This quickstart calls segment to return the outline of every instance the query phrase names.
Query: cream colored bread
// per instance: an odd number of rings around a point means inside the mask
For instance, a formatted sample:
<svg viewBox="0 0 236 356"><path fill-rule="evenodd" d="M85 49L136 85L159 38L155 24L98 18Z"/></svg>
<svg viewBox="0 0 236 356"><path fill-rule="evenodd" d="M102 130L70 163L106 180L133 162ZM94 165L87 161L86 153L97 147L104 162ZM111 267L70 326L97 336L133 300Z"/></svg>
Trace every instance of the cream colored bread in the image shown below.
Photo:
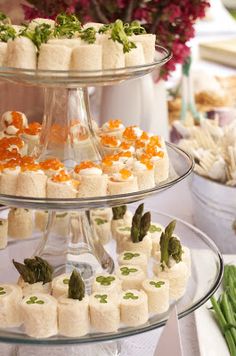
<svg viewBox="0 0 236 356"><path fill-rule="evenodd" d="M137 42L136 44L136 48L134 48L130 51L126 53L125 54L125 65L126 67L135 66L139 66L145 64L145 60L143 48L142 44Z"/></svg>
<svg viewBox="0 0 236 356"><path fill-rule="evenodd" d="M5 64L7 52L7 43L3 42L0 42L0 67L4 66Z"/></svg>
<svg viewBox="0 0 236 356"><path fill-rule="evenodd" d="M80 182L78 190L78 197L82 198L83 197L104 196L108 195L107 194L107 190L108 178L106 174L101 174L103 175L79 175Z"/></svg>
<svg viewBox="0 0 236 356"><path fill-rule="evenodd" d="M55 182L50 179L47 180L46 190L46 194L48 198L59 198L57 199L64 198L76 198L77 192L77 191L74 187L73 183L71 182L68 183L70 184L67 184Z"/></svg>
<svg viewBox="0 0 236 356"><path fill-rule="evenodd" d="M93 219L94 215L96 217L99 217L106 220L111 221L112 219L112 209L110 208L102 208L100 209L94 209L90 210L91 219Z"/></svg>
<svg viewBox="0 0 236 356"><path fill-rule="evenodd" d="M9 220L0 218L0 249L2 249L6 248L8 240L8 221Z"/></svg>
<svg viewBox="0 0 236 356"><path fill-rule="evenodd" d="M4 169L0 176L0 190L1 194L12 195L16 195L17 184L19 172L20 172L20 168L18 167L14 168L16 169Z"/></svg>
<svg viewBox="0 0 236 356"><path fill-rule="evenodd" d="M146 65L147 64L151 63L154 61L155 51L155 47L156 35L152 34L143 34L139 35L135 35L131 37L131 40L134 41L135 44L139 43L142 45Z"/></svg>
<svg viewBox="0 0 236 356"><path fill-rule="evenodd" d="M20 326L22 324L22 320L20 311L19 304L22 299L22 291L20 287L16 285L8 284L0 284L0 322L1 328L16 327Z"/></svg>
<svg viewBox="0 0 236 356"><path fill-rule="evenodd" d="M45 70L62 70L66 71L70 69L71 53L71 48L68 47L64 45L45 44L45 43L41 45L38 60L38 69Z"/></svg>
<svg viewBox="0 0 236 356"><path fill-rule="evenodd" d="M77 47L73 48L72 52L71 63L71 67L69 67L73 70L84 71L102 70L102 47L101 45L93 44L89 44L87 45L81 45Z"/></svg>
<svg viewBox="0 0 236 356"><path fill-rule="evenodd" d="M121 44L116 41L111 40L113 39L109 39L110 35L101 35L100 39L102 46L102 61L103 69L115 69L125 67L125 57L122 44Z"/></svg>
<svg viewBox="0 0 236 356"><path fill-rule="evenodd" d="M72 39L64 38L61 39L57 38L52 38L54 39L49 39L47 43L53 45L62 45L73 49L73 48L77 47L81 45L81 39L79 38L70 38Z"/></svg>
<svg viewBox="0 0 236 356"><path fill-rule="evenodd" d="M90 311L90 315L91 325L96 331L101 332L114 332L118 330L120 322L120 314L119 305L117 299L111 296L104 293L100 293L94 292L90 297L89 307Z"/></svg>
<svg viewBox="0 0 236 356"><path fill-rule="evenodd" d="M70 274L66 273L63 274L58 276L52 279L52 293L53 297L58 298L64 295L66 295L67 297L68 291L69 280L70 278Z"/></svg>
<svg viewBox="0 0 236 356"><path fill-rule="evenodd" d="M120 266L124 265L129 266L127 265L131 266L135 265L140 267L145 272L143 273L147 274L147 270L148 260L146 254L142 253L143 252L124 251L118 256L118 262Z"/></svg>
<svg viewBox="0 0 236 356"><path fill-rule="evenodd" d="M122 293L121 298L120 306L121 316L121 322L125 324L126 326L135 327L143 324L147 322L149 317L148 312L148 304L147 295L143 292L145 291L140 291L133 289L128 289L128 290Z"/></svg>
<svg viewBox="0 0 236 356"><path fill-rule="evenodd" d="M9 213L8 216L8 235L13 238L18 239L24 239L32 237L34 224L33 219L33 214L32 210L25 209L21 208L12 208Z"/></svg>
<svg viewBox="0 0 236 356"><path fill-rule="evenodd" d="M20 306L24 327L26 334L32 337L37 338L46 338L54 335L58 333L57 322L57 300L52 296L40 293L35 293L27 296L21 301Z"/></svg>
<svg viewBox="0 0 236 356"><path fill-rule="evenodd" d="M17 196L42 198L46 197L46 188L47 176L43 173L45 172L38 171L32 172L34 171L25 171L19 173L17 182L16 193Z"/></svg>
<svg viewBox="0 0 236 356"><path fill-rule="evenodd" d="M51 287L52 289L51 283L47 283L43 284L43 282L38 282L31 284L30 284L22 279L22 277L19 277L17 284L21 287L23 295L24 296L25 296L36 293L49 294L51 293Z"/></svg>
<svg viewBox="0 0 236 356"><path fill-rule="evenodd" d="M92 286L92 291L101 294L107 294L115 298L118 298L119 292L120 294L122 290L121 286L121 282L116 275L110 274L97 274L94 278Z"/></svg>
<svg viewBox="0 0 236 356"><path fill-rule="evenodd" d="M123 218L124 219L118 219L116 220L112 219L111 224L111 228L112 236L115 240L117 236L117 228L125 225L130 226L131 226L132 222L132 219L133 215L131 211L127 210Z"/></svg>
<svg viewBox="0 0 236 356"><path fill-rule="evenodd" d="M96 235L98 240L104 245L108 243L110 241L111 237L111 221L109 221L98 216L94 216L92 222L94 227L94 231Z"/></svg>
<svg viewBox="0 0 236 356"><path fill-rule="evenodd" d="M89 315L89 297L85 296L81 301L77 299L71 299L65 296L61 296L58 300L58 325L59 333L64 336L71 337L79 337L85 335L89 333L90 326Z"/></svg>
<svg viewBox="0 0 236 356"><path fill-rule="evenodd" d="M169 308L169 281L167 280L154 278L152 279L143 280L142 287L148 298L148 308L150 313L158 313L158 314L166 312Z"/></svg>
<svg viewBox="0 0 236 356"><path fill-rule="evenodd" d="M132 289L141 289L141 286L143 281L146 277L146 276L142 268L138 266L134 265L130 266L131 265L121 265L117 270L117 275L120 280L121 280L122 284L122 288L123 290Z"/></svg>
<svg viewBox="0 0 236 356"><path fill-rule="evenodd" d="M152 246L152 241L149 233L147 233L147 234L143 239L142 241L135 243L131 241L131 239L124 240L122 246L123 249L125 250L145 253L148 256L146 257L150 257L151 256Z"/></svg>
<svg viewBox="0 0 236 356"><path fill-rule="evenodd" d="M48 219L48 211L35 210L35 228L40 231L45 231Z"/></svg>
<svg viewBox="0 0 236 356"><path fill-rule="evenodd" d="M155 183L158 184L168 179L169 175L169 158L167 153L166 150L164 153L164 157L157 160L153 162L154 164L154 169Z"/></svg>
<svg viewBox="0 0 236 356"><path fill-rule="evenodd" d="M12 67L26 69L31 69L35 70L37 65L37 57L36 48L32 41L26 37L22 36L21 37L17 37L13 40L9 40L7 44L6 66L8 67Z"/></svg>
<svg viewBox="0 0 236 356"><path fill-rule="evenodd" d="M152 170L138 171L133 171L133 173L137 179L138 185L138 189L140 190L144 190L149 189L155 187L154 170L155 169L150 169Z"/></svg>
<svg viewBox="0 0 236 356"><path fill-rule="evenodd" d="M183 254L182 255L182 259L183 261L187 266L189 274L190 277L191 275L191 252L189 248L185 246L182 245Z"/></svg>
<svg viewBox="0 0 236 356"><path fill-rule="evenodd" d="M149 233L152 241L152 255L153 257L156 253L160 252L160 238L163 231L164 233L164 228L161 224L153 222L152 222L149 229Z"/></svg>
<svg viewBox="0 0 236 356"><path fill-rule="evenodd" d="M108 191L110 195L114 195L125 194L133 192L138 191L138 187L137 178L135 177L134 176L132 180L122 181L123 182L114 181L110 179L108 181Z"/></svg>

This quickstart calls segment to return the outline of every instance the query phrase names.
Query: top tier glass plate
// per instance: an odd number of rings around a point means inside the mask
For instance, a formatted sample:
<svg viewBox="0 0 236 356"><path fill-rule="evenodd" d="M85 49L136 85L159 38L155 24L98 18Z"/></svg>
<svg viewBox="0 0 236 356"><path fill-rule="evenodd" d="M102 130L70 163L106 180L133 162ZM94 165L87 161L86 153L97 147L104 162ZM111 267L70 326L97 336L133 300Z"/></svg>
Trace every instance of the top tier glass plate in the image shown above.
<svg viewBox="0 0 236 356"><path fill-rule="evenodd" d="M155 69L165 64L172 56L170 52L162 46L156 45L156 52L154 61L152 63L136 66L113 69L89 71L66 71L40 70L22 69L6 67L0 67L0 78L15 83L20 84L35 85L43 87L65 87L72 88L103 85L113 85L129 79L138 78L151 72Z"/></svg>
<svg viewBox="0 0 236 356"><path fill-rule="evenodd" d="M153 188L125 194L101 196L96 197L65 199L39 198L4 195L0 193L0 204L31 209L54 210L86 210L95 208L99 208L107 206L116 206L135 202L162 191L171 187L189 175L193 169L194 163L191 156L183 150L172 144L166 142L170 163L169 176L168 180L161 183Z"/></svg>

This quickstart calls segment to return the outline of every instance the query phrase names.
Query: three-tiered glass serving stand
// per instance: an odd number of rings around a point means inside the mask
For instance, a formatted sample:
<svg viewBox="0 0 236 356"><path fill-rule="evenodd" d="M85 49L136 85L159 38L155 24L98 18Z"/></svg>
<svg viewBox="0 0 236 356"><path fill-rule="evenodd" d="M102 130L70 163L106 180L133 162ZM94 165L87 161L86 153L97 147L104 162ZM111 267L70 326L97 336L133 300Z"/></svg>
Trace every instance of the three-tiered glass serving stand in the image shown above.
<svg viewBox="0 0 236 356"><path fill-rule="evenodd" d="M12 258L22 260L30 255L38 255L46 259L54 266L56 274L71 270L75 267L79 269L89 290L91 279L96 272L113 272L115 265L113 258L114 250L112 246L103 246L95 237L89 219L89 213L91 209L110 207L126 204L134 203L170 188L190 174L193 168L193 160L187 153L174 145L167 143L167 148L170 161L170 170L168 180L150 189L127 194L71 199L53 199L0 195L0 203L6 206L48 211L48 220L46 230L42 236L28 240L9 243L8 248L0 252L1 259L0 280L16 282L16 276L11 262ZM95 134L89 106L89 96L88 87L97 86L113 85L149 74L163 65L171 58L171 54L164 48L157 44L155 60L151 64L110 70L94 71L51 71L8 68L0 68L0 78L13 83L40 87L44 87L44 111L40 141L33 153L36 158L41 159L57 156L69 169L82 160L91 159L97 161L101 160L103 152ZM190 248L192 253L192 268L191 275L185 295L176 303L179 317L185 316L199 307L212 295L219 285L222 276L223 266L222 258L217 248L209 238L197 229L178 219L176 232L181 236L182 242ZM137 328L122 327L115 333L94 333L78 338L67 338L59 335L46 339L34 339L26 335L22 329L0 329L0 341L9 343L43 345L61 345L76 344L79 349L82 345L115 340L155 329L163 326L168 318L169 312L162 315L157 315L150 317L147 323ZM71 218L68 224L68 232L65 237L59 236L52 229L58 211L62 213L71 212L78 228L74 229ZM80 123L81 142L85 136L90 149L75 150L74 143L69 134L69 129L75 122ZM160 213L152 212L152 219L166 226L172 217ZM117 354L116 348L111 354Z"/></svg>

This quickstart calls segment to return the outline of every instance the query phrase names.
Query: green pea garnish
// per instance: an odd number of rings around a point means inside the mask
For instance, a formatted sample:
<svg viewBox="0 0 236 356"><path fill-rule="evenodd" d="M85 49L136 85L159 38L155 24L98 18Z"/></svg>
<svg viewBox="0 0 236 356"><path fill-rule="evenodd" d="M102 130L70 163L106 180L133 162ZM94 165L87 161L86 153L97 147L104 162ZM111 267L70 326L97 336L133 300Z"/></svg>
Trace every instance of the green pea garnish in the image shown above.
<svg viewBox="0 0 236 356"><path fill-rule="evenodd" d="M124 254L124 258L122 259L126 260L130 260L135 257L139 257L141 255L139 253L125 252Z"/></svg>
<svg viewBox="0 0 236 356"><path fill-rule="evenodd" d="M70 279L67 278L63 279L63 284L69 285L67 284L69 284L69 280Z"/></svg>
<svg viewBox="0 0 236 356"><path fill-rule="evenodd" d="M97 282L104 286L105 286L111 285L111 281L112 283L115 279L115 277L111 276L106 276L108 277L102 276L98 276L96 279Z"/></svg>
<svg viewBox="0 0 236 356"><path fill-rule="evenodd" d="M121 231L126 231L130 232L131 231L131 227L125 227L118 229Z"/></svg>
<svg viewBox="0 0 236 356"><path fill-rule="evenodd" d="M150 233L160 232L163 230L161 228L156 226L157 225L150 225L149 230Z"/></svg>
<svg viewBox="0 0 236 356"><path fill-rule="evenodd" d="M135 268L122 267L120 268L121 274L126 276L130 274L131 273L133 273L139 271Z"/></svg>
<svg viewBox="0 0 236 356"><path fill-rule="evenodd" d="M162 281L154 282L156 281L152 281L148 284L155 286L157 288L162 288L160 287L166 283Z"/></svg>
<svg viewBox="0 0 236 356"><path fill-rule="evenodd" d="M44 301L43 300L39 300L37 296L32 296L29 298L30 299L25 302L28 304L44 304Z"/></svg>
<svg viewBox="0 0 236 356"><path fill-rule="evenodd" d="M98 298L100 303L106 304L107 302L108 304L107 299L108 296L106 294L102 295L97 294L96 296L95 294L95 298Z"/></svg>
<svg viewBox="0 0 236 356"><path fill-rule="evenodd" d="M127 292L123 297L123 299L128 299L137 300L139 297L135 295L133 295L135 294L131 292Z"/></svg>

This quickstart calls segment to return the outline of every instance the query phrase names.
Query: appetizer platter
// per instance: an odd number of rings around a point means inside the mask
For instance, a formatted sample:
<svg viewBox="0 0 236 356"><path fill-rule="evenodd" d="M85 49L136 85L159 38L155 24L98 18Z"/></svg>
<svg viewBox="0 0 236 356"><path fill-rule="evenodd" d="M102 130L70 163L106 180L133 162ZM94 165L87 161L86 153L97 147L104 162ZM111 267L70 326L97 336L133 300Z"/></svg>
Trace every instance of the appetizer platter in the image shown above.
<svg viewBox="0 0 236 356"><path fill-rule="evenodd" d="M0 340L10 342L44 344L76 344L112 340L154 329L164 325L173 304L177 303L179 318L196 309L210 297L220 282L222 274L222 260L218 249L204 234L179 220L175 231L175 220L166 215L144 212L143 203L130 212L124 204L135 202L168 188L185 178L193 170L193 160L185 151L165 142L158 134L146 132L136 126L124 127L120 118L112 118L100 128L92 119L89 104L88 86L115 84L145 75L162 66L171 58L171 54L157 43L156 36L146 33L145 29L136 21L126 24L119 20L109 24L88 23L82 25L76 15L59 14L55 20L36 19L21 28L11 25L5 17L0 24L0 78L18 84L37 85L45 88L44 111L42 123L28 122L27 115L14 109L1 114L0 125L0 203L11 207L7 217L0 220L1 257L5 267L0 270L0 302L3 306L0 312ZM199 263L199 250L208 252L208 261L212 266L212 274L200 279L196 267ZM204 260L200 263L204 270ZM36 228L40 234L35 236Z"/></svg>
<svg viewBox="0 0 236 356"><path fill-rule="evenodd" d="M0 339L9 342L48 344L68 344L110 340L127 336L150 330L164 325L173 305L177 305L179 317L183 317L203 304L214 292L220 283L223 267L222 258L217 248L206 235L190 225L180 220L161 213L142 211L142 204L125 211L123 222L117 218L120 212L116 209L114 215L109 208L92 211L94 224L98 222L98 215L104 221L106 216L109 221L109 240L103 242L106 249L112 256L115 262L115 268L112 274L97 271L88 284L82 273L82 287L78 291L71 287L71 293L78 293L76 297L68 297L69 282L73 274L70 269L64 273L57 275L46 259L37 257L29 258L35 249L36 239L26 240L18 242L10 242L7 248L0 251L0 255L7 266L1 270L2 291L7 292L7 287L11 285L19 297L14 299L24 316L18 321L17 327L12 324L0 329ZM145 245L150 238L152 248L145 253L137 248L127 245L127 227L133 228L141 211L141 216L150 214L151 219ZM122 225L125 234L123 246L118 251L118 235ZM40 333L36 328L35 321L39 312L48 316L40 319L39 325ZM180 247L179 251L182 261L178 260L180 256L173 247L176 243ZM35 266L43 273L35 275L28 271L34 271ZM167 239L170 248L167 256L165 251ZM162 262L165 266L161 272L158 267ZM174 238L172 243L169 239L170 234ZM76 276L79 281L75 285L81 285L81 280ZM202 254L205 258L198 264ZM81 316L77 319L77 309ZM71 310L76 314L73 319ZM208 268L209 273L203 273ZM140 242L132 243L137 246ZM81 295L85 295L80 302ZM147 257L148 252L152 255ZM169 268L166 264L170 263Z"/></svg>

